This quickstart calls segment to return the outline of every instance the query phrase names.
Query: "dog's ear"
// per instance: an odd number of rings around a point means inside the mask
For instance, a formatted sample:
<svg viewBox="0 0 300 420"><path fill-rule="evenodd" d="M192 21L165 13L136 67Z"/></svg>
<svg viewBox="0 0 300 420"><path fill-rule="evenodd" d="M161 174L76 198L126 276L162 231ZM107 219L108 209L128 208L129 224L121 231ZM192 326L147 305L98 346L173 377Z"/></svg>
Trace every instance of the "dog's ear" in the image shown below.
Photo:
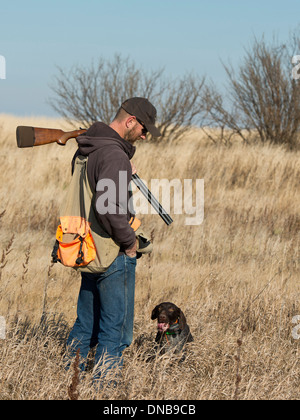
<svg viewBox="0 0 300 420"><path fill-rule="evenodd" d="M186 320L185 316L180 308L179 307L180 312L179 319L179 327L182 331L185 328L186 324Z"/></svg>
<svg viewBox="0 0 300 420"><path fill-rule="evenodd" d="M158 318L159 310L158 312L159 305L158 305L152 310L151 319L152 320L153 320L157 318Z"/></svg>

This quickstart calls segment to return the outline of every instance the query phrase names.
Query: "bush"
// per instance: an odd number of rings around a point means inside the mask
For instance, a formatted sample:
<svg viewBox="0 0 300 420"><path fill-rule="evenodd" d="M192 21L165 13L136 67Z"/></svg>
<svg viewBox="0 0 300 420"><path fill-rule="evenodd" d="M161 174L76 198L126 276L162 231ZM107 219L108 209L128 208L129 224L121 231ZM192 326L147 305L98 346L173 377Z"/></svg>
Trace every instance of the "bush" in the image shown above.
<svg viewBox="0 0 300 420"><path fill-rule="evenodd" d="M157 109L158 121L158 126L162 134L161 140L166 138L177 139L186 133L189 127L200 122L205 108L202 98L204 83L204 78L189 74L177 79L164 78L164 70L160 69L147 72L137 66L127 58L116 55L111 61L101 58L98 63L85 68L80 66L74 67L68 72L60 68L54 83L51 87L56 96L49 101L53 108L69 122L82 125L85 129L97 120L108 124L112 121L119 107L123 101L131 97L139 96L148 98Z"/></svg>
<svg viewBox="0 0 300 420"><path fill-rule="evenodd" d="M293 149L299 144L297 139L300 123L300 83L292 77L292 69L291 64L292 56L298 51L300 44L299 38L295 33L288 44L280 44L274 40L269 46L265 41L264 37L260 40L255 39L251 48L246 50L245 57L236 72L230 65L224 65L228 80L228 95L225 102L223 97L213 85L205 88L205 96L208 124L220 127L220 139L226 143L230 142L233 135L238 135L244 142L249 142L253 137L258 138L264 143L283 144ZM212 140L217 141L215 136L210 135Z"/></svg>

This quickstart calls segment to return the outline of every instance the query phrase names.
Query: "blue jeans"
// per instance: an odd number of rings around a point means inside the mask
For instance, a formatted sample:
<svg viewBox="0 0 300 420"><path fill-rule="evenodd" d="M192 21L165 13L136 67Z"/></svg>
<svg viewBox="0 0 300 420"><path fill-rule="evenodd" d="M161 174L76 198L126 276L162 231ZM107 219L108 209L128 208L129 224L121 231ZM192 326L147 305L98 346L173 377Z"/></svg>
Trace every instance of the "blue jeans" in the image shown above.
<svg viewBox="0 0 300 420"><path fill-rule="evenodd" d="M80 355L84 360L87 357L89 350L97 344L95 359L95 364L106 361L105 365L107 369L118 366L122 367L123 362L122 355L123 350L132 343L133 335L135 276L136 258L131 258L125 255L122 255L117 257L106 272L94 274L86 273L82 273L82 281L78 299L77 312L77 318L72 330L68 338L67 343L71 357L74 357L78 348L80 349ZM86 367L84 362L79 366L83 371Z"/></svg>

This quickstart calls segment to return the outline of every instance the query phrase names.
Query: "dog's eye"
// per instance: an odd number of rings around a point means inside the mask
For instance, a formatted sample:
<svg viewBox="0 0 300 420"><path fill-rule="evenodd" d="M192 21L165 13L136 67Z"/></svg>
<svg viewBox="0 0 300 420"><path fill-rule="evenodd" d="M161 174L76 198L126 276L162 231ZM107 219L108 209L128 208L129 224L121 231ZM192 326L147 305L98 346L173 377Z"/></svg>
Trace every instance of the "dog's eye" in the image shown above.
<svg viewBox="0 0 300 420"><path fill-rule="evenodd" d="M174 309L173 308L169 308L168 311L170 312L174 312Z"/></svg>

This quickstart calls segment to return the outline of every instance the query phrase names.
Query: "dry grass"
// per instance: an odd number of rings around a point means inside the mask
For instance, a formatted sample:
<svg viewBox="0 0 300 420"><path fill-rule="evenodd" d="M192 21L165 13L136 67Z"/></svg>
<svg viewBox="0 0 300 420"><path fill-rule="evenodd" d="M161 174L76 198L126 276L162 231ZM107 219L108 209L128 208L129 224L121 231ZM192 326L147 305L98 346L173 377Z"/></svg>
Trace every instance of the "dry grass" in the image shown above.
<svg viewBox="0 0 300 420"><path fill-rule="evenodd" d="M154 236L154 253L139 260L137 270L134 339L144 335L145 341L141 347L133 345L125 351L125 362L120 385L115 389L95 390L88 375L80 377L74 394L80 399L238 399L298 399L300 390L299 353L300 342L292 338L292 317L300 314L299 296L300 178L300 152L288 152L279 147L257 146L246 147L237 143L230 148L218 147L206 142L199 131L193 130L188 137L176 144L139 144L134 161L142 178L149 181L153 178L203 178L205 182L205 220L200 226L184 226L185 215L174 215L174 223L168 227L155 215L144 215L142 219ZM0 399L67 399L72 381L73 370L65 372L63 354L64 340L75 318L79 279L77 274L59 265L50 266L50 258L57 221L57 212L70 176L70 161L76 146L71 140L65 148L53 145L21 150L16 148L15 131L17 124L67 128L60 120L20 119L2 115L0 119L1 198L0 203L1 245L0 252L0 315L7 319L7 338L0 341ZM171 300L183 309L195 339L188 347L186 359L182 364L166 355L147 363L144 357L151 349L156 327L150 320L151 309L162 300Z"/></svg>

